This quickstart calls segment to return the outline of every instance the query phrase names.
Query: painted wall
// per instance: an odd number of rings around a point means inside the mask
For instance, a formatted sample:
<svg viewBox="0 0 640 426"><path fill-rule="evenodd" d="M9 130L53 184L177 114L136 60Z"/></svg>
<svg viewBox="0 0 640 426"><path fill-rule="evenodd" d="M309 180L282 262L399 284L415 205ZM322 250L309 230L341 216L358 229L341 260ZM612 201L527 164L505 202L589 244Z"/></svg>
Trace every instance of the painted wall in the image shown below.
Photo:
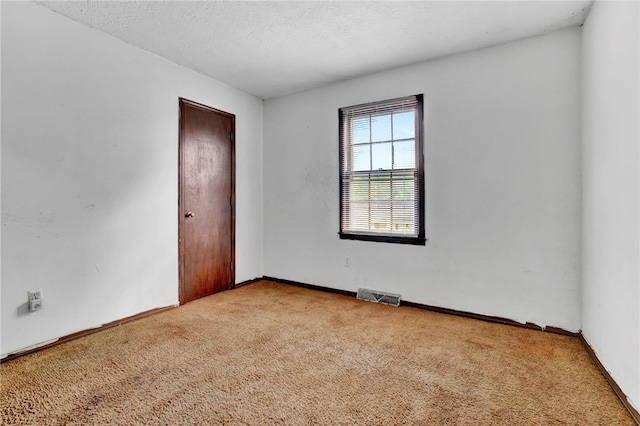
<svg viewBox="0 0 640 426"><path fill-rule="evenodd" d="M639 155L640 127L639 6L638 2L595 2L583 28L583 252L583 271L582 312L583 334L605 367L627 395L636 409L640 409L640 218L640 168Z"/></svg>
<svg viewBox="0 0 640 426"><path fill-rule="evenodd" d="M351 291L364 287L401 293L403 300L579 331L580 327L579 296L580 256L580 29L576 28L356 79L265 101L264 164L264 267L265 275ZM338 108L346 106L421 93L425 96L426 247L338 239ZM351 267L345 267L345 258L350 258Z"/></svg>
<svg viewBox="0 0 640 426"><path fill-rule="evenodd" d="M33 3L2 2L2 355L69 334L151 309L178 304L178 210L178 97L184 97L236 115L237 193L236 281L240 282L262 275L262 100L74 22ZM26 311L27 290L42 289L44 308L32 314Z"/></svg>

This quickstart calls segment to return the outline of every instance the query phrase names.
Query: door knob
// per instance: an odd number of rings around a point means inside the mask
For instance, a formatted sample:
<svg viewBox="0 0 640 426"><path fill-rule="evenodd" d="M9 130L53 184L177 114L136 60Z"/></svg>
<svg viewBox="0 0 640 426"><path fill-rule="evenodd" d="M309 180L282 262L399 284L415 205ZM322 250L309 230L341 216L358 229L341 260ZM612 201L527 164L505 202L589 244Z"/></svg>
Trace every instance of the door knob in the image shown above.
<svg viewBox="0 0 640 426"><path fill-rule="evenodd" d="M187 218L191 218L195 217L195 214L193 212L189 211L185 214L186 219Z"/></svg>

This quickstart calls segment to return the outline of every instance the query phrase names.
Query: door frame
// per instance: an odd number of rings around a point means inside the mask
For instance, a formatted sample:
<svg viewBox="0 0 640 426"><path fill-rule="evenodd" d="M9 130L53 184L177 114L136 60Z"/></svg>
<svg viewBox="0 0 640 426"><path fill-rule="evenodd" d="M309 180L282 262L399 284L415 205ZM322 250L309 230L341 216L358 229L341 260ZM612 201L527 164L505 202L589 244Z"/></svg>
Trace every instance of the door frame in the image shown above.
<svg viewBox="0 0 640 426"><path fill-rule="evenodd" d="M182 113L183 105L203 110L209 112L224 116L231 119L232 130L230 136L231 151L230 166L231 175L230 202L231 212L230 216L231 236L230 246L231 250L230 281L230 289L235 288L235 239L236 241L235 233L236 211L235 204L236 196L235 192L236 188L235 149L235 134L236 130L235 121L235 115L224 111L220 110L189 100L185 98L179 97L179 105L178 118L179 124L178 147L178 246L179 268L179 304L183 305L185 284L184 281L184 256L185 254L183 237L184 231L184 216L185 212L183 204L184 184L184 161L182 148L184 137L184 124L182 118Z"/></svg>

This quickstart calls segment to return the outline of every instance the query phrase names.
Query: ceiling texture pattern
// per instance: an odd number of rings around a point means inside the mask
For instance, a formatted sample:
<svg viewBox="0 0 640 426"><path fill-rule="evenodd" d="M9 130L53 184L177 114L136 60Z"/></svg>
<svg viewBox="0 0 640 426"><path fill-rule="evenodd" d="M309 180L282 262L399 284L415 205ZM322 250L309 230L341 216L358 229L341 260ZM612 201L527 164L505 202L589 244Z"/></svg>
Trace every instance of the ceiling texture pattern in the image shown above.
<svg viewBox="0 0 640 426"><path fill-rule="evenodd" d="M466 51L500 44L583 24L592 1L459 2L449 1L214 1L40 1L39 4L83 24L101 31L261 98L267 99L334 82Z"/></svg>

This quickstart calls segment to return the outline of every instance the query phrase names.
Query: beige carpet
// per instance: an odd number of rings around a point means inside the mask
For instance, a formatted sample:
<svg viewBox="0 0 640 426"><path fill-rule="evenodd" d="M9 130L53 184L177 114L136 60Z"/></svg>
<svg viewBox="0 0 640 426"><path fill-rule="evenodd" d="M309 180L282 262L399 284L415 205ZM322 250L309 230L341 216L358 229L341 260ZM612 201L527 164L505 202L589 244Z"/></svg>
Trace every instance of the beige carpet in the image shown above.
<svg viewBox="0 0 640 426"><path fill-rule="evenodd" d="M634 423L576 338L479 321L404 307L399 308L359 301L348 297L262 281L238 289L211 296L165 312L1 364L2 385L2 419L4 424L55 425L138 425L228 424L233 425L562 425L630 425Z"/></svg>

